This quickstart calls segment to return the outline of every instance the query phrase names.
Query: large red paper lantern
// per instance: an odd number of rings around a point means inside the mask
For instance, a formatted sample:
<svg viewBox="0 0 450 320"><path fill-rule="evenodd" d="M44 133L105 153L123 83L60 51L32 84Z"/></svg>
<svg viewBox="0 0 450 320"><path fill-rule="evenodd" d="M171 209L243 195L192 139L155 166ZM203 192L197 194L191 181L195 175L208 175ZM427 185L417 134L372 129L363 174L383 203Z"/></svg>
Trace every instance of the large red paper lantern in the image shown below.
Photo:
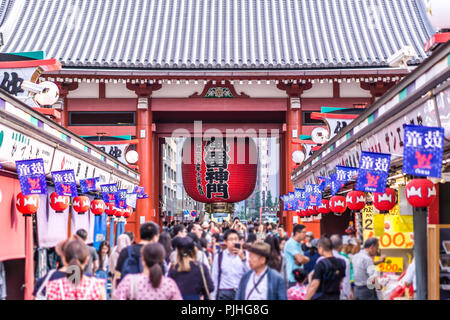
<svg viewBox="0 0 450 320"><path fill-rule="evenodd" d="M30 216L36 213L38 209L40 198L39 200L39 195L35 194L26 195L24 196L21 191L17 196L16 199L16 207L18 211L22 213L23 216Z"/></svg>
<svg viewBox="0 0 450 320"><path fill-rule="evenodd" d="M115 212L114 211L115 207L114 203L110 202L111 203L106 203L106 207L105 211L108 216L114 216Z"/></svg>
<svg viewBox="0 0 450 320"><path fill-rule="evenodd" d="M255 144L252 139L248 138L230 139L222 138L210 139L206 140L190 138L185 140L183 147L183 154L182 173L183 183L187 193L191 198L199 202L206 203L217 203L221 202L232 203L239 202L248 198L253 192L255 186L257 174L257 150Z"/></svg>
<svg viewBox="0 0 450 320"><path fill-rule="evenodd" d="M327 214L331 212L330 208L329 207L329 200L327 199L322 199L322 201L321 205L317 207L317 211L321 214Z"/></svg>
<svg viewBox="0 0 450 320"><path fill-rule="evenodd" d="M407 201L414 207L429 207L436 197L436 190L435 186L431 180L425 179L412 179L407 185L405 189Z"/></svg>
<svg viewBox="0 0 450 320"><path fill-rule="evenodd" d="M128 207L124 210L123 217L127 219L131 216L133 212L133 208L130 206L126 206Z"/></svg>
<svg viewBox="0 0 450 320"><path fill-rule="evenodd" d="M390 188L386 188L384 193L373 193L373 203L376 209L380 211L389 211L393 208L395 207L396 201L396 193L394 189Z"/></svg>
<svg viewBox="0 0 450 320"><path fill-rule="evenodd" d="M96 199L91 202L91 204L90 209L93 214L98 216L103 214L105 212L106 206L103 200L101 199Z"/></svg>
<svg viewBox="0 0 450 320"><path fill-rule="evenodd" d="M306 210L301 209L300 212L300 217L306 217L307 215L307 214Z"/></svg>
<svg viewBox="0 0 450 320"><path fill-rule="evenodd" d="M78 196L74 198L73 197L72 204L73 208L76 212L80 214L84 214L89 210L90 206L90 199L86 196Z"/></svg>
<svg viewBox="0 0 450 320"><path fill-rule="evenodd" d="M330 208L332 212L337 213L341 213L345 212L347 207L346 202L346 200L344 196L333 196L330 200Z"/></svg>
<svg viewBox="0 0 450 320"><path fill-rule="evenodd" d="M119 218L123 216L123 211L125 210L120 208L114 207L113 212L115 217Z"/></svg>
<svg viewBox="0 0 450 320"><path fill-rule="evenodd" d="M347 207L351 210L355 211L359 211L363 209L365 207L366 203L366 196L364 192L360 191L350 191L346 196L346 201Z"/></svg>
<svg viewBox="0 0 450 320"><path fill-rule="evenodd" d="M70 201L70 197L68 196L60 196L55 192L53 192L50 196L50 205L53 210L58 213L61 213L69 207Z"/></svg>

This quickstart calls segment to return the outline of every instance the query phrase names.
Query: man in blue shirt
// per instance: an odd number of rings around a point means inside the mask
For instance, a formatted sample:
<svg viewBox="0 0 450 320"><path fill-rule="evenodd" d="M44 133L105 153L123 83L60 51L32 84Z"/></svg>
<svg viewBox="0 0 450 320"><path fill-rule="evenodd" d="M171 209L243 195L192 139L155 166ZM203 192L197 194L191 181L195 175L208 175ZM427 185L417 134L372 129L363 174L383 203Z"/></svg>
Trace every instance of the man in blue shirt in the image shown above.
<svg viewBox="0 0 450 320"><path fill-rule="evenodd" d="M286 260L286 272L288 283L289 288L296 285L296 282L293 273L294 269L302 268L304 264L309 263L309 258L305 256L301 247L301 242L305 239L306 235L306 226L299 224L294 226L292 238L287 241L285 245L284 252L284 257Z"/></svg>

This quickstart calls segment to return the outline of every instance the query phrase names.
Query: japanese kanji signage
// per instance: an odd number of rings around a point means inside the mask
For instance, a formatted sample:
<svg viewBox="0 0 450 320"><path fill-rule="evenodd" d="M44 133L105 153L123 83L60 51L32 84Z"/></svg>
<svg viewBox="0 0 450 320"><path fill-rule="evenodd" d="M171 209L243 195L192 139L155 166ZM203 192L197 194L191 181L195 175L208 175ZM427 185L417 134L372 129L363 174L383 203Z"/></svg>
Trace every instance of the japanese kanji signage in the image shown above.
<svg viewBox="0 0 450 320"><path fill-rule="evenodd" d="M137 199L138 194L136 193L127 193L126 198L126 204L131 207L135 209L136 209L136 205Z"/></svg>
<svg viewBox="0 0 450 320"><path fill-rule="evenodd" d="M121 189L117 191L115 199L115 204L116 208L122 209L126 209L127 207L126 198L127 200L127 189Z"/></svg>
<svg viewBox="0 0 450 320"><path fill-rule="evenodd" d="M56 194L59 196L70 196L74 197L78 196L77 188L74 170L66 170L62 171L58 171L52 172L52 176L55 187Z"/></svg>
<svg viewBox="0 0 450 320"><path fill-rule="evenodd" d="M96 191L96 184L99 180L99 177L95 177L97 178L93 178L80 180L80 184L82 193L86 193L92 191Z"/></svg>
<svg viewBox="0 0 450 320"><path fill-rule="evenodd" d="M227 153L230 151L225 138L221 139L213 139L205 144L205 158L206 168L205 181L207 182L206 187L206 197L211 200L213 194L217 197L225 199L229 199L228 181L229 179L228 162L230 158Z"/></svg>
<svg viewBox="0 0 450 320"><path fill-rule="evenodd" d="M293 192L289 192L289 201L288 201L289 203L288 210L297 210L297 206L295 202L296 202L295 199L295 193Z"/></svg>
<svg viewBox="0 0 450 320"><path fill-rule="evenodd" d="M343 166L336 166L336 180L345 183L350 180L355 176L356 176L358 172L358 168Z"/></svg>
<svg viewBox="0 0 450 320"><path fill-rule="evenodd" d="M16 166L22 192L23 195L38 194L47 194L47 185L44 167L43 159L34 159L28 160L16 161Z"/></svg>
<svg viewBox="0 0 450 320"><path fill-rule="evenodd" d="M117 191L118 193L117 184L113 184L101 185L101 190L104 202L107 203L111 202L115 202Z"/></svg>
<svg viewBox="0 0 450 320"><path fill-rule="evenodd" d="M289 206L288 201L289 201L289 197L288 195L285 195L281 196L281 198L283 202L283 210L285 211L289 210Z"/></svg>
<svg viewBox="0 0 450 320"><path fill-rule="evenodd" d="M326 177L319 176L318 178L318 182L320 190L322 191L331 183L331 179Z"/></svg>
<svg viewBox="0 0 450 320"><path fill-rule="evenodd" d="M342 181L338 181L337 178L337 174L332 174L331 177L331 194L334 195L343 187L344 183Z"/></svg>
<svg viewBox="0 0 450 320"><path fill-rule="evenodd" d="M420 176L440 178L441 176L444 142L444 128L438 127L431 127L411 125L404 125L404 129L405 135L404 140L405 142L403 156L403 173Z"/></svg>
<svg viewBox="0 0 450 320"><path fill-rule="evenodd" d="M306 203L305 198L305 190L303 189L295 188L294 190L295 198L297 202L297 210L301 209L305 209L306 208L305 203Z"/></svg>
<svg viewBox="0 0 450 320"><path fill-rule="evenodd" d="M384 193L386 186L389 171L391 154L377 153L362 151L361 155L359 171L358 172L358 177L355 190L367 192L371 192Z"/></svg>
<svg viewBox="0 0 450 320"><path fill-rule="evenodd" d="M317 184L306 184L305 187L305 191L306 205L309 206L320 206L322 198L322 192Z"/></svg>

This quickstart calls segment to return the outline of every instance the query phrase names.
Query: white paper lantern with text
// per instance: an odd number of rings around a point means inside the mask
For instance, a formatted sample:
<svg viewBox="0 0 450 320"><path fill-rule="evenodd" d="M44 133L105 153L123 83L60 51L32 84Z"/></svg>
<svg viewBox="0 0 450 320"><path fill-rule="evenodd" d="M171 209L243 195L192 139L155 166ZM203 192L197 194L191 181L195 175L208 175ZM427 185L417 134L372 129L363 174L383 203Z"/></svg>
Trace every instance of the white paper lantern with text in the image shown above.
<svg viewBox="0 0 450 320"><path fill-rule="evenodd" d="M305 155L302 151L298 150L292 153L292 160L296 163L302 163L305 159Z"/></svg>
<svg viewBox="0 0 450 320"><path fill-rule="evenodd" d="M329 133L327 129L320 127L318 127L312 130L311 136L314 143L319 144L323 144L327 142L328 140Z"/></svg>

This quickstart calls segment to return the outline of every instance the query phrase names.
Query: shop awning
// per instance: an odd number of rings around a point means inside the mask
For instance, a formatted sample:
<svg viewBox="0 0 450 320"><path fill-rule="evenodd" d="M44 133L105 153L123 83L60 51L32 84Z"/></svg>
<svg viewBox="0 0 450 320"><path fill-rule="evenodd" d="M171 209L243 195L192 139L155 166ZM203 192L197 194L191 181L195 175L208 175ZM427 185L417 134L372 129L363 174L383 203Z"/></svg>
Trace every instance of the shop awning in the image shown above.
<svg viewBox="0 0 450 320"><path fill-rule="evenodd" d="M0 89L0 160L3 170L15 171L15 161L39 158L43 158L46 175L51 181L51 171L74 169L78 184L80 179L99 177L99 184L117 183L118 189L126 189L131 193L139 183L140 175L109 155L75 134L47 118L38 112L4 91Z"/></svg>
<svg viewBox="0 0 450 320"><path fill-rule="evenodd" d="M401 166L403 154L403 124L412 124L444 128L446 137L444 152L450 152L450 80L450 42L445 45L436 51L417 68L370 107L337 135L325 144L300 166L292 172L291 179L296 187L309 183L315 184L318 176L329 177L334 172L336 165L341 165L358 167L361 151L368 151L391 154L391 171Z"/></svg>

